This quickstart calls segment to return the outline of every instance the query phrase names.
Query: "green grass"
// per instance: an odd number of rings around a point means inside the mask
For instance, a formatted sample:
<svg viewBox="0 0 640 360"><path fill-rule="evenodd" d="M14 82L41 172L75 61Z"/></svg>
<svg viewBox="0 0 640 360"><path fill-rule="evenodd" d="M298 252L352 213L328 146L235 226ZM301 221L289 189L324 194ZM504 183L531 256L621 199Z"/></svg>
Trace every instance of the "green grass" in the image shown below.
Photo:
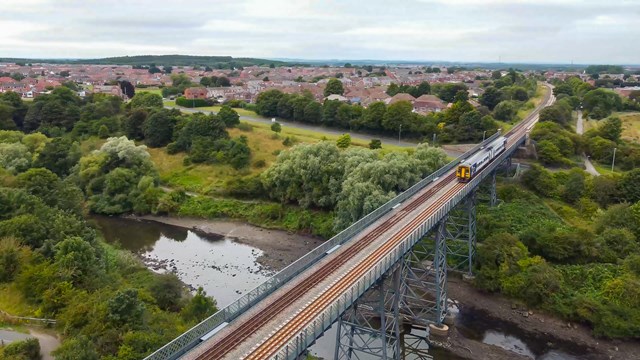
<svg viewBox="0 0 640 360"><path fill-rule="evenodd" d="M246 136L252 153L250 166L245 169L237 170L226 164L201 164L184 166L183 162L187 154L181 153L171 155L167 153L165 148L148 148L151 158L159 172L162 182L171 187L180 187L186 190L204 194L218 193L223 187L225 183L239 177L258 174L267 169L276 159L278 153L288 148L281 143L287 136L294 137L297 143L316 143L324 139L335 141L339 136L309 130L283 127L282 133L275 137L268 124L256 123L250 123L253 131L245 131L235 128L228 130L231 137ZM385 144L382 151L407 151L408 148ZM352 146L368 147L368 141L353 139ZM261 160L265 162L265 167L256 167L252 165Z"/></svg>
<svg viewBox="0 0 640 360"><path fill-rule="evenodd" d="M265 118L252 111L240 108L233 108L240 116L247 116L252 117ZM198 107L194 110L205 112L213 112L217 113L220 110L221 106L207 106L205 107ZM174 100L164 100L164 106L175 107L179 109L184 109L184 108L176 105Z"/></svg>
<svg viewBox="0 0 640 360"><path fill-rule="evenodd" d="M162 96L162 90L158 88L136 88L136 92L139 93L151 93L156 94Z"/></svg>
<svg viewBox="0 0 640 360"><path fill-rule="evenodd" d="M20 291L16 288L14 284L0 284L0 310L4 311L14 316L34 316L37 307L31 306L26 300Z"/></svg>
<svg viewBox="0 0 640 360"><path fill-rule="evenodd" d="M613 115L620 117L622 124L623 130L622 134L622 138L629 141L640 142L640 112L633 112L631 113L617 113Z"/></svg>
<svg viewBox="0 0 640 360"><path fill-rule="evenodd" d="M542 85L538 85L538 87L535 96L526 103L520 109L517 114L517 118L521 120L530 114L532 110L540 104L544 98L544 97L548 91L548 88Z"/></svg>

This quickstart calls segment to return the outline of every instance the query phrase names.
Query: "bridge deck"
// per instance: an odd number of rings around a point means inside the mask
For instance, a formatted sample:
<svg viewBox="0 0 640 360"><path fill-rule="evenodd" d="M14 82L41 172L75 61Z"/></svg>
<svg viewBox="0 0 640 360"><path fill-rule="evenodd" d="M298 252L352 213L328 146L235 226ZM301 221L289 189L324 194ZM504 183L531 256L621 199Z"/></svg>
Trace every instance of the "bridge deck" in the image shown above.
<svg viewBox="0 0 640 360"><path fill-rule="evenodd" d="M417 224L416 220L424 219L428 215L433 214L467 185L458 183L452 169L410 198L403 202L401 206L389 212L358 234L352 240L325 257L267 297L256 306L243 314L213 337L201 344L185 355L183 359L240 359L246 357L260 359L267 358L288 340L288 336L296 331L293 326L300 327L308 317L320 312L328 300L318 302L320 298L328 299L342 290L335 290L340 282L355 281L357 274L356 268L364 266L373 267L375 259L379 259L381 251L391 252L395 243ZM508 148L512 149L522 141L524 135L538 118L534 113L508 134ZM275 312L272 316L256 321L270 311ZM334 267L327 265L338 260L345 260ZM257 348L263 350L259 355L254 353ZM545 103L553 102L552 95ZM316 306L310 306L312 301ZM291 295L297 293L302 295Z"/></svg>
<svg viewBox="0 0 640 360"><path fill-rule="evenodd" d="M296 313L304 308L309 302L323 293L336 280L345 276L355 263L359 263L376 249L386 242L388 238L397 233L419 214L439 199L458 182L453 176L454 169L431 185L409 199L396 209L390 212L368 227L354 239L320 261L268 297L257 306L253 308L224 329L215 337L202 344L184 356L183 359L193 359L206 358L204 354L208 348L214 347L220 339L237 330L239 326L247 320L253 318L270 305L276 299L281 297L300 283L306 281L310 274L315 273L335 257L347 252L368 234L375 230L378 226L399 215L405 215L402 219L382 233L370 244L356 254L348 261L308 291L299 299L290 304L285 310L265 324L235 349L227 354L223 359L236 360L241 358L266 338ZM416 208L407 212L405 208L423 194L434 188L441 188Z"/></svg>

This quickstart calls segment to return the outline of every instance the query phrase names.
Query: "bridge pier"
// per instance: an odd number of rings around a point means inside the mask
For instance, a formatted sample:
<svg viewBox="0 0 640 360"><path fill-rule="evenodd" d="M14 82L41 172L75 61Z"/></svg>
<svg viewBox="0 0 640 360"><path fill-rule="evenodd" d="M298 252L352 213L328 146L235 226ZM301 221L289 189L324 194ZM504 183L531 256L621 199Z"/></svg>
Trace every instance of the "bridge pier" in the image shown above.
<svg viewBox="0 0 640 360"><path fill-rule="evenodd" d="M477 191L473 190L465 199L464 202L459 205L450 213L447 224L447 255L449 268L458 271L466 271L469 276L472 275L474 259L476 252L476 215Z"/></svg>
<svg viewBox="0 0 640 360"><path fill-rule="evenodd" d="M498 201L497 197L496 182L496 175L497 171L495 170L491 173L490 194L490 206L492 207L496 206Z"/></svg>
<svg viewBox="0 0 640 360"><path fill-rule="evenodd" d="M400 359L400 322L399 309L401 268L398 264L390 271L390 275L383 276L376 284L359 299L339 318L334 360L342 360L359 359L366 354L367 358L390 359Z"/></svg>

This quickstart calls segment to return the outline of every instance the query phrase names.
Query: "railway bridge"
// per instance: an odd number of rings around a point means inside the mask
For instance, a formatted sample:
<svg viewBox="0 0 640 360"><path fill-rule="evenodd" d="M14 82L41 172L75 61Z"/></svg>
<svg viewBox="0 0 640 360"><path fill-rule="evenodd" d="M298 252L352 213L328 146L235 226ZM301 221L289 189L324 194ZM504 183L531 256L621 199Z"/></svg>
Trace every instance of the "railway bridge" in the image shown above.
<svg viewBox="0 0 640 360"><path fill-rule="evenodd" d="M494 159L467 183L457 182L455 171L458 164L501 135L497 133L358 221L231 304L148 356L147 360L174 359L297 359L305 356L307 349L336 322L338 327L334 359L403 359L401 343L418 343L428 339L403 330L407 327L421 328L433 334L442 331L447 313L447 271L456 270L471 274L476 248L476 206L479 185L487 179L491 189L489 200L492 205L496 202L495 182L497 169L504 164L509 164L513 153L527 140L529 132L537 120L539 111L554 102L550 86L546 85L549 91L539 106L525 119L504 135L507 139L506 150Z"/></svg>

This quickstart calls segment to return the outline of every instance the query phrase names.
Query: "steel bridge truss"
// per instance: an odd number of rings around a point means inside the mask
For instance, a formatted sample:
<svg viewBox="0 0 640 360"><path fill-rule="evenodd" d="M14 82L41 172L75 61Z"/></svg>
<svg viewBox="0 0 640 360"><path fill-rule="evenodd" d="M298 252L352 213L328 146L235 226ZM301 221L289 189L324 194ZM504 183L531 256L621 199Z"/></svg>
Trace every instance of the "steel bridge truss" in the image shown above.
<svg viewBox="0 0 640 360"><path fill-rule="evenodd" d="M391 275L384 276L340 317L338 324L335 359L340 360L362 359L361 354L367 354L367 358L392 359L404 358L408 352L420 359L432 359L427 352L428 347L427 330L429 324L441 325L448 311L447 284L447 270L472 272L476 249L476 191L474 190L448 214L444 216L430 232L413 246L389 272ZM424 335L417 335L412 332L404 333L399 332L399 324L425 329Z"/></svg>

